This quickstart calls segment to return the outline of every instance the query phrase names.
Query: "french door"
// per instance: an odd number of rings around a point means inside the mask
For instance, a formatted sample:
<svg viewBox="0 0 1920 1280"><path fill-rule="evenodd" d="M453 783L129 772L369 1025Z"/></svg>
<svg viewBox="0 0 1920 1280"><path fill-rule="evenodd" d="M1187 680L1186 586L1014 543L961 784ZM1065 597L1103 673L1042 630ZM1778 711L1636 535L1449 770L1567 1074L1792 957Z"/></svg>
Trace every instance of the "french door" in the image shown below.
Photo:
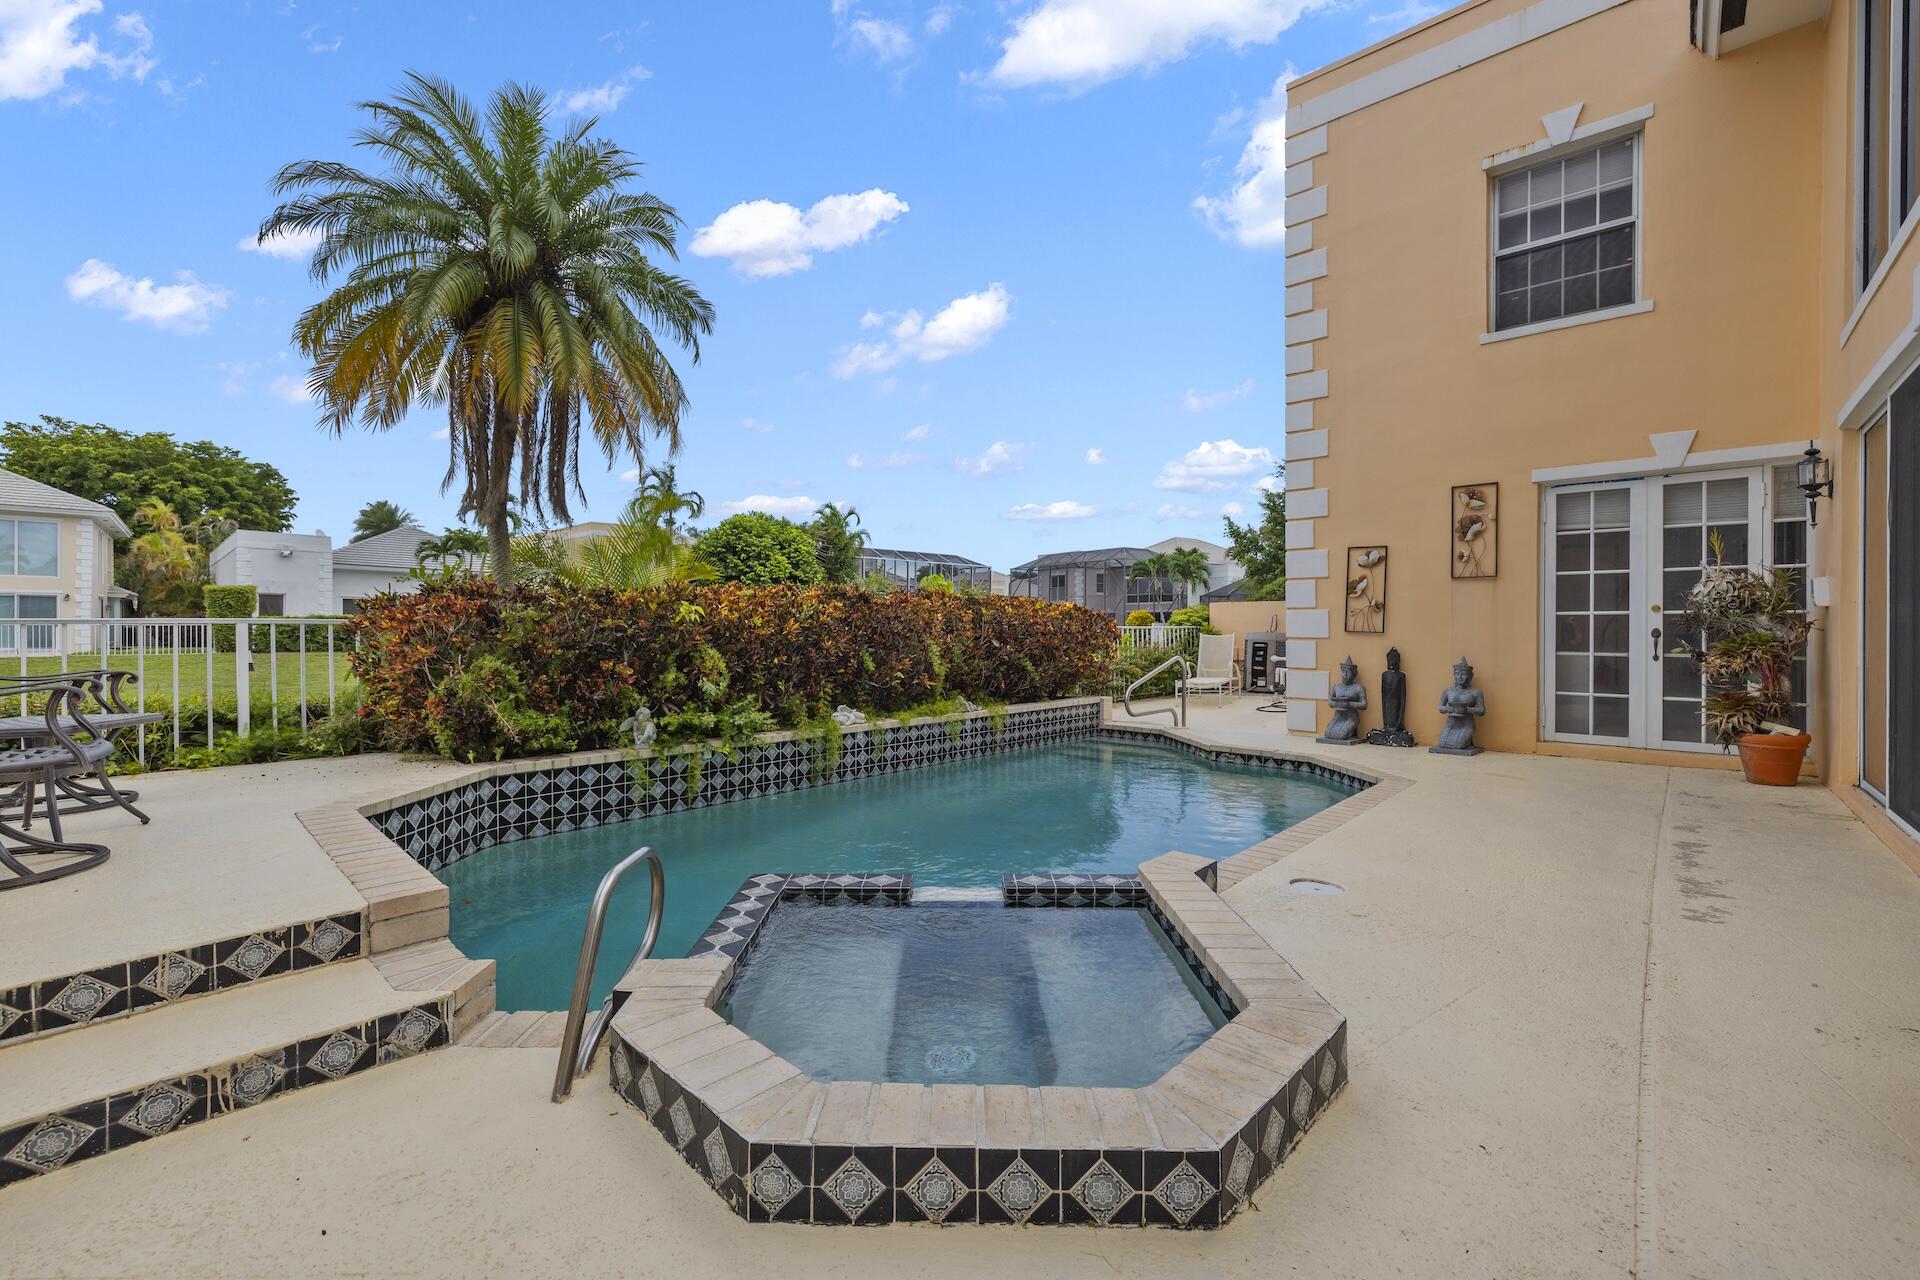
<svg viewBox="0 0 1920 1280"><path fill-rule="evenodd" d="M1804 500L1786 482L1791 468L1749 468L1567 486L1548 491L1544 528L1543 731L1552 740L1691 751L1718 750L1702 719L1703 685L1695 662L1674 650L1699 643L1700 636L1678 633L1673 625L1707 564L1760 568L1776 564L1800 566L1806 563Z"/></svg>

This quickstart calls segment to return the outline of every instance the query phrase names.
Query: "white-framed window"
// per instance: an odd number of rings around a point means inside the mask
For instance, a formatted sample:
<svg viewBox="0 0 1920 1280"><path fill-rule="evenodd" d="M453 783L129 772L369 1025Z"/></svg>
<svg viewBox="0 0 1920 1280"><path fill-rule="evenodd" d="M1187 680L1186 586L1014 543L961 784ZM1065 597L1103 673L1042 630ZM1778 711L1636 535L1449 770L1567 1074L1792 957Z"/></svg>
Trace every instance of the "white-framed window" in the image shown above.
<svg viewBox="0 0 1920 1280"><path fill-rule="evenodd" d="M1633 133L1495 177L1491 209L1494 262L1492 289L1492 329L1497 332L1632 304L1639 299L1640 135Z"/></svg>
<svg viewBox="0 0 1920 1280"><path fill-rule="evenodd" d="M277 617L285 615L285 593L259 593L257 600L257 615L263 617Z"/></svg>
<svg viewBox="0 0 1920 1280"><path fill-rule="evenodd" d="M0 519L0 574L36 577L57 577L59 573L60 526L57 522L23 519Z"/></svg>
<svg viewBox="0 0 1920 1280"><path fill-rule="evenodd" d="M1857 295L1866 292L1901 236L1920 199L1920 0L1857 0L1852 149L1854 287Z"/></svg>

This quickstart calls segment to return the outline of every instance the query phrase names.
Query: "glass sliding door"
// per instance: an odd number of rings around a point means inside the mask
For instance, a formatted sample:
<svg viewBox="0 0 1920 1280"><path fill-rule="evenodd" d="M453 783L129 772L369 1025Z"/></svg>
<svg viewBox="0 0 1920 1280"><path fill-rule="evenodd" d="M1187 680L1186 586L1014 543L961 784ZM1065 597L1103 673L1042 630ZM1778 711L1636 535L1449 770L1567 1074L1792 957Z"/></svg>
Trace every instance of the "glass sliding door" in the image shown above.
<svg viewBox="0 0 1920 1280"><path fill-rule="evenodd" d="M1884 416L1863 433L1862 581L1861 726L1861 785L1884 804L1888 798L1888 674L1889 604L1888 450L1889 426Z"/></svg>
<svg viewBox="0 0 1920 1280"><path fill-rule="evenodd" d="M1550 504L1549 640L1551 664L1546 730L1550 738L1631 745L1640 732L1636 652L1641 648L1635 615L1642 588L1640 567L1644 559L1636 531L1643 500L1638 485L1625 483L1553 491Z"/></svg>

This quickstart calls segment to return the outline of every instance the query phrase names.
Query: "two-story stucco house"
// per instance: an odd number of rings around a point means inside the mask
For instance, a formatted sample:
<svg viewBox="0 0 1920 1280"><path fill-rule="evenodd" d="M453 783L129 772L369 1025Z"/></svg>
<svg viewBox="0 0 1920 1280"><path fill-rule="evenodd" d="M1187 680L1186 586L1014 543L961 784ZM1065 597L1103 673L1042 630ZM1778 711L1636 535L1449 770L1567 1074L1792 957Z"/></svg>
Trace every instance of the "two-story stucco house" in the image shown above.
<svg viewBox="0 0 1920 1280"><path fill-rule="evenodd" d="M130 534L128 528L110 508L8 471L0 470L0 652L54 652L61 641L52 625L12 625L18 619L90 619L121 616L132 602L131 593L114 585L113 540Z"/></svg>
<svg viewBox="0 0 1920 1280"><path fill-rule="evenodd" d="M1289 728L1315 731L1340 660L1351 653L1370 685L1395 645L1411 678L1411 728L1431 742L1454 660L1469 657L1489 705L1479 739L1502 750L1711 765L1730 763L1702 730L1700 678L1666 625L1716 547L1728 564L1795 567L1818 630L1799 685L1814 746L1808 767L1897 846L1920 829L1920 386L1920 57L1920 2L1907 0L1474 0L1287 86L1285 278ZM1795 470L1811 444L1834 484L1808 494ZM1386 573L1352 571L1360 548L1381 550ZM1472 524L1485 540L1461 550L1462 515Z"/></svg>

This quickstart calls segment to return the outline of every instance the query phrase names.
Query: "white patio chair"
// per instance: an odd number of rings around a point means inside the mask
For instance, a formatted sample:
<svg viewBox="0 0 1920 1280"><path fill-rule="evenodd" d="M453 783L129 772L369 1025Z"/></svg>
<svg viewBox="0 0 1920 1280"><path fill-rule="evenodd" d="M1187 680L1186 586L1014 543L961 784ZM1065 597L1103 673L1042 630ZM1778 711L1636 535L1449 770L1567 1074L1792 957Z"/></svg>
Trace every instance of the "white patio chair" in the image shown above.
<svg viewBox="0 0 1920 1280"><path fill-rule="evenodd" d="M1194 675L1184 682L1188 693L1215 692L1222 705L1233 684L1232 667L1236 636L1231 633L1223 635L1201 635Z"/></svg>

